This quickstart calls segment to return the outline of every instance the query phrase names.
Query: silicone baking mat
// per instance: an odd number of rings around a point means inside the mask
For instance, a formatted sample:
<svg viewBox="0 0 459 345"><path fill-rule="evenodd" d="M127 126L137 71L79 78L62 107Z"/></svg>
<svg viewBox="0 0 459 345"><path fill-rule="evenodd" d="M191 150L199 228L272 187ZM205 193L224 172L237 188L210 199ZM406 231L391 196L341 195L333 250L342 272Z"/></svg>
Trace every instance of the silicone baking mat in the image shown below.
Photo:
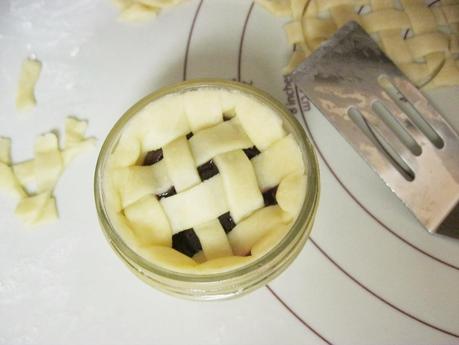
<svg viewBox="0 0 459 345"><path fill-rule="evenodd" d="M78 157L64 173L55 191L61 220L56 223L36 229L27 229L13 216L14 202L0 195L0 344L325 344L459 344L459 241L428 235L401 204L322 116L280 71L291 51L282 29L285 19L275 17L249 0L192 0L164 12L154 21L144 24L127 24L116 21L117 11L109 1L71 0L4 1L0 3L0 134L13 139L13 158L18 161L31 157L35 136L54 128L63 129L64 118L71 113L89 120L88 133L99 138L98 148ZM300 255L286 271L266 287L236 300L207 303L185 301L164 295L136 279L114 254L99 229L92 193L94 167L100 145L117 118L132 104L144 95L161 86L197 77L220 77L253 84L282 100L302 123L316 147L321 168L321 201L311 238ZM39 106L30 113L18 114L13 105L21 62L33 53L43 62L43 70L36 91ZM459 89L449 88L428 93L431 98L459 130Z"/></svg>

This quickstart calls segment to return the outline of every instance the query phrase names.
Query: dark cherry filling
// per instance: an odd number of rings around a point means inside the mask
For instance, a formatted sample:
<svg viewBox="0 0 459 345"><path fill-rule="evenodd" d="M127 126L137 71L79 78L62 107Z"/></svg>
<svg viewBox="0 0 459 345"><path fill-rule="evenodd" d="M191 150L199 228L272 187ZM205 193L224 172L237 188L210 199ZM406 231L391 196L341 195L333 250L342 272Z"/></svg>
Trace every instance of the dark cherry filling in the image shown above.
<svg viewBox="0 0 459 345"><path fill-rule="evenodd" d="M253 147L245 149L243 149L244 152L249 159L251 159L261 153L260 152L256 147L257 146L253 146Z"/></svg>
<svg viewBox="0 0 459 345"><path fill-rule="evenodd" d="M191 257L201 250L203 250L199 239L192 228L190 229L184 230L172 236L172 248L190 257Z"/></svg>
<svg viewBox="0 0 459 345"><path fill-rule="evenodd" d="M201 165L197 168L199 174L202 181L204 181L211 178L219 173L218 169L212 160L209 161Z"/></svg>
<svg viewBox="0 0 459 345"><path fill-rule="evenodd" d="M174 186L171 187L171 188L164 192L156 195L158 199L166 198L171 196L177 194L177 193Z"/></svg>
<svg viewBox="0 0 459 345"><path fill-rule="evenodd" d="M230 232L236 225L230 214L230 212L226 212L228 213L223 214L220 216L218 218L219 221L226 233Z"/></svg>
<svg viewBox="0 0 459 345"><path fill-rule="evenodd" d="M276 186L262 193L263 197L265 206L275 205L277 204L276 195L277 190L278 186Z"/></svg>
<svg viewBox="0 0 459 345"><path fill-rule="evenodd" d="M146 166L152 165L158 162L163 159L163 152L161 148L160 149L149 151L146 155L143 162L143 165Z"/></svg>

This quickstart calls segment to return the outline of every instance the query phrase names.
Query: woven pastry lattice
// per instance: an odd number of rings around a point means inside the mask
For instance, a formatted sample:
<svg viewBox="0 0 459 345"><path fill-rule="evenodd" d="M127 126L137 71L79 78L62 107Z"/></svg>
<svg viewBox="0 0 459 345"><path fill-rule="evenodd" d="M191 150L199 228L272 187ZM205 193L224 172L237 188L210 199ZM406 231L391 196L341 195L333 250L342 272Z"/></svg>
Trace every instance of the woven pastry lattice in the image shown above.
<svg viewBox="0 0 459 345"><path fill-rule="evenodd" d="M249 97L223 90L208 89L167 96L145 107L136 117L121 139L111 159L113 166L111 172L114 187L120 198L120 204L116 207L142 245L158 245L173 248L191 257L202 250L207 260L218 257L236 255L243 256L249 254L257 241L274 230L283 235L289 229L301 206L305 187L304 165L300 148L292 135L285 131L282 120L274 111Z"/></svg>
<svg viewBox="0 0 459 345"><path fill-rule="evenodd" d="M284 72L288 73L295 68L302 59L308 55L348 21L353 20L357 22L373 37L383 50L406 75L415 84L419 87L431 88L445 86L459 85L459 1L455 0L297 0L261 1L262 4L271 4L268 8L277 10L278 14L290 14L294 20L285 26L289 42L297 48ZM274 1L278 6L273 6Z"/></svg>

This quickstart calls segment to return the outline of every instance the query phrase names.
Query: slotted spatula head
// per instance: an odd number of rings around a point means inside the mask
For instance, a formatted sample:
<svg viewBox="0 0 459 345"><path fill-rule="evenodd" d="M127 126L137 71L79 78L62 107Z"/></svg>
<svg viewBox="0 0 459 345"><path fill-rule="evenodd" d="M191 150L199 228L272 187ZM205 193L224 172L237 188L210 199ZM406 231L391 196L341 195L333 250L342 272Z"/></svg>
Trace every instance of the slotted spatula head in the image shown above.
<svg viewBox="0 0 459 345"><path fill-rule="evenodd" d="M428 231L440 233L459 238L459 136L415 86L411 84L403 74L379 48L375 41L354 21L345 25L329 40L322 45L293 72L293 80L314 104L412 212Z"/></svg>

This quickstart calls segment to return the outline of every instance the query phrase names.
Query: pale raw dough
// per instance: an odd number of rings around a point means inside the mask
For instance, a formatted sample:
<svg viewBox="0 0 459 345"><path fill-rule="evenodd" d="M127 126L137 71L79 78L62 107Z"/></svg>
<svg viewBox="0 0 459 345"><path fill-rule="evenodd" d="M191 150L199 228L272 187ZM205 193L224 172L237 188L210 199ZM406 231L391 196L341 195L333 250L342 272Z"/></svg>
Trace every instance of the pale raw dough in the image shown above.
<svg viewBox="0 0 459 345"><path fill-rule="evenodd" d="M292 12L291 9L289 0L256 0L254 1L264 7L273 14L277 16L290 16Z"/></svg>
<svg viewBox="0 0 459 345"><path fill-rule="evenodd" d="M22 220L26 225L34 225L41 220L40 218L50 198L50 192L47 191L36 195L27 197L21 200L18 204L15 211L16 216Z"/></svg>
<svg viewBox="0 0 459 345"><path fill-rule="evenodd" d="M39 193L53 190L63 169L63 165L61 153L59 150L58 139L54 133L48 133L37 137L35 145L35 161L34 165L37 191Z"/></svg>
<svg viewBox="0 0 459 345"><path fill-rule="evenodd" d="M112 0L115 5L120 11L119 20L127 22L142 22L153 19L157 16L162 9L174 6L178 4L184 0Z"/></svg>
<svg viewBox="0 0 459 345"><path fill-rule="evenodd" d="M35 164L33 159L18 163L17 163L12 166L13 170L14 173L21 184L21 185L26 186L34 181L35 181Z"/></svg>
<svg viewBox="0 0 459 345"><path fill-rule="evenodd" d="M12 169L11 164L11 142L10 138L0 137L0 190L16 198L20 199L26 196L25 190L21 187L20 182L15 175Z"/></svg>
<svg viewBox="0 0 459 345"><path fill-rule="evenodd" d="M0 190L16 198L20 199L26 196L25 190L21 187L20 183L14 174L12 168L8 165L0 161Z"/></svg>
<svg viewBox="0 0 459 345"><path fill-rule="evenodd" d="M70 116L65 119L65 127L64 148L61 152L64 166L67 166L75 157L84 152L90 149L95 146L96 142L96 138L92 137L86 137L85 134L88 125L87 121L78 119L77 117Z"/></svg>
<svg viewBox="0 0 459 345"><path fill-rule="evenodd" d="M19 110L27 110L32 108L36 106L35 91L35 86L39 78L42 66L41 62L39 60L27 58L23 63L21 69L18 85L16 99L16 108Z"/></svg>
<svg viewBox="0 0 459 345"><path fill-rule="evenodd" d="M42 225L46 224L51 223L57 220L59 217L56 204L56 201L54 197L50 197L46 202L38 219L36 219L33 225Z"/></svg>
<svg viewBox="0 0 459 345"><path fill-rule="evenodd" d="M11 139L9 138L4 137L0 137L0 162L7 164L11 164Z"/></svg>
<svg viewBox="0 0 459 345"><path fill-rule="evenodd" d="M60 150L57 135L51 132L38 136L35 145L35 158L11 166L10 150L11 144L9 139L0 137L0 190L5 191L21 199L16 208L15 214L27 225L35 225L48 223L58 219L56 201L52 194L59 177L65 167L77 154L95 145L95 138L86 138L85 133L88 123L69 116L66 120L65 129L65 146ZM36 193L28 193L26 188L35 185Z"/></svg>
<svg viewBox="0 0 459 345"><path fill-rule="evenodd" d="M131 22L141 22L149 20L157 16L159 9L150 7L139 3L133 3L129 5L124 9L123 9L118 18L122 21Z"/></svg>
<svg viewBox="0 0 459 345"><path fill-rule="evenodd" d="M459 85L459 3L455 1L438 1L429 6L423 1L402 0L396 1L342 0L331 1L315 0L264 0L259 2L276 15L280 13L276 8L285 8L289 2L292 21L284 26L289 44L295 45L295 50L288 64L282 71L286 74L292 72L301 62L306 57L322 43L335 33L342 25L352 20L357 21L376 41L385 52L411 81L419 87L430 88ZM283 14L288 15L286 8Z"/></svg>

